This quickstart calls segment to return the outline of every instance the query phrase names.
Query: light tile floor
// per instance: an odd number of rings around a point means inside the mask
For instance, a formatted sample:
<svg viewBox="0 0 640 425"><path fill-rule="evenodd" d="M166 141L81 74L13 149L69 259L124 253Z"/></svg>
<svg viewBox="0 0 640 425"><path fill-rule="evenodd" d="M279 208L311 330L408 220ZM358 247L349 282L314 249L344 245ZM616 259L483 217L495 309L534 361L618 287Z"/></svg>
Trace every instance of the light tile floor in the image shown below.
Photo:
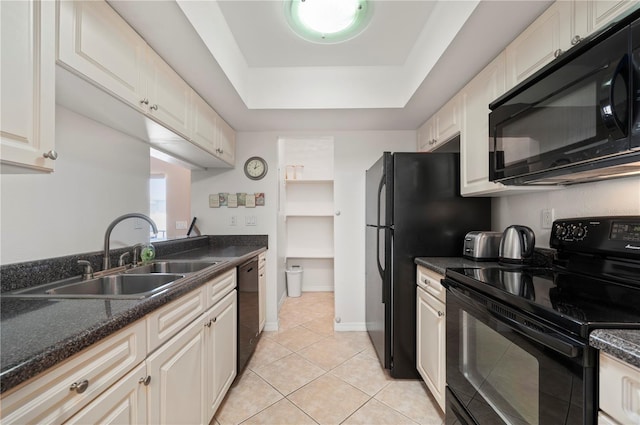
<svg viewBox="0 0 640 425"><path fill-rule="evenodd" d="M409 424L442 425L444 417L421 380L395 380L381 367L373 347L366 332L333 332L334 304L333 292L308 292L297 298L287 298L279 312L280 328L278 332L264 332L254 354L244 371L231 388L212 421L213 425L242 424L296 425L315 424Z"/></svg>

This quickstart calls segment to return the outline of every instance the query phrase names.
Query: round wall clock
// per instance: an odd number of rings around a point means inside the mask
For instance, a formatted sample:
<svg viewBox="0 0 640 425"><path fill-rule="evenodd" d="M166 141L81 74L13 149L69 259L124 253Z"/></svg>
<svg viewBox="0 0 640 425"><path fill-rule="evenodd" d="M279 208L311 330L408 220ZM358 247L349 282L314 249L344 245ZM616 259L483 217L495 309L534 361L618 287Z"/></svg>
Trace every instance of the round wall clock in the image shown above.
<svg viewBox="0 0 640 425"><path fill-rule="evenodd" d="M260 157L255 156L248 158L244 165L244 170L245 174L249 179L256 180L262 179L267 173L268 169L266 161Z"/></svg>

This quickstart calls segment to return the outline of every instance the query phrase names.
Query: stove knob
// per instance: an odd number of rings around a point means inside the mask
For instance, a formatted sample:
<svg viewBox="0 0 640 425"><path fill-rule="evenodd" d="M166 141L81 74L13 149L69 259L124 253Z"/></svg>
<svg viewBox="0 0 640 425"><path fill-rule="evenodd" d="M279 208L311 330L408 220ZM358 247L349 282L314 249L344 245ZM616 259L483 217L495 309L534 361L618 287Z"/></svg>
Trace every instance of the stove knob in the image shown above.
<svg viewBox="0 0 640 425"><path fill-rule="evenodd" d="M568 229L564 226L562 225L558 225L558 226L556 229L556 236L560 239L564 238L567 234L568 233Z"/></svg>
<svg viewBox="0 0 640 425"><path fill-rule="evenodd" d="M584 228L580 226L577 226L573 229L572 234L575 239L581 239L585 236L586 232Z"/></svg>

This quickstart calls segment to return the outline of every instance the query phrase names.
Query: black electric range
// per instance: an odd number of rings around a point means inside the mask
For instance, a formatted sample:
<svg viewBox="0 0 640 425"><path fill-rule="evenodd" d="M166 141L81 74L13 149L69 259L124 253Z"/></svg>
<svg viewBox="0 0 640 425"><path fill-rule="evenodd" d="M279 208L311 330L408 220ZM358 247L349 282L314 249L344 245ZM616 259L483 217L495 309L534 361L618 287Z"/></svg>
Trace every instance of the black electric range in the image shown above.
<svg viewBox="0 0 640 425"><path fill-rule="evenodd" d="M588 337L591 330L599 328L617 328L640 329L640 216L598 217L559 220L554 222L549 245L556 250L554 260L548 266L508 265L447 269L443 284L447 289L447 423L479 424L524 423L595 424L597 409L597 351L588 345ZM520 391L523 383L532 387L526 391Z"/></svg>

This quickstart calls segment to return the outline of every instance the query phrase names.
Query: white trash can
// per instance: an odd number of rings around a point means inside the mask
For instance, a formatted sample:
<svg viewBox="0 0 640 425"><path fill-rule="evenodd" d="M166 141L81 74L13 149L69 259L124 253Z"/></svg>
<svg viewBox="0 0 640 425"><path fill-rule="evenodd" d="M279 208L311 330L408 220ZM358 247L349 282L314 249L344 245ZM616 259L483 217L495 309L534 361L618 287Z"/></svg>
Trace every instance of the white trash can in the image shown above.
<svg viewBox="0 0 640 425"><path fill-rule="evenodd" d="M301 295L302 278L303 268L298 265L292 265L291 268L286 270L286 274L287 292L289 297L300 297Z"/></svg>

